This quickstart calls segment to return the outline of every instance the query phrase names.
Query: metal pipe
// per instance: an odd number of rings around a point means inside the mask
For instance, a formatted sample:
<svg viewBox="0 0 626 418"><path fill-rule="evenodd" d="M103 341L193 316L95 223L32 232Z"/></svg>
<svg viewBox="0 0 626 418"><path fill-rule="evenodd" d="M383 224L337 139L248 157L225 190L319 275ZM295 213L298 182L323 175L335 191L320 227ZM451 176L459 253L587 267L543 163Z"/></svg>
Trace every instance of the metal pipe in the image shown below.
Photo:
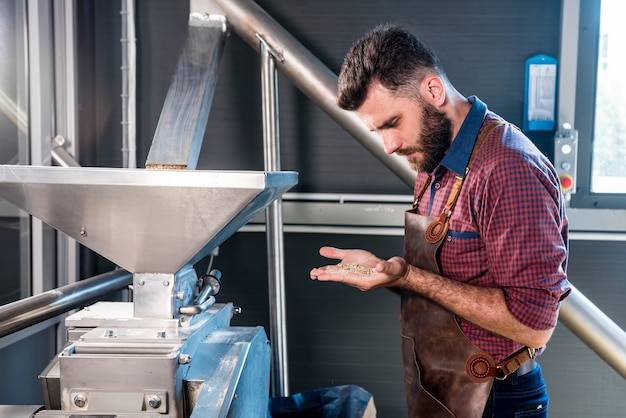
<svg viewBox="0 0 626 418"><path fill-rule="evenodd" d="M340 109L336 103L337 76L255 3L249 0L211 0L227 17L227 25L255 50L260 53L260 45L257 34L262 36L269 46L280 53L282 59L276 63L277 68L285 75L303 92L342 127L347 131L412 189L415 181L416 174L409 166L405 158L393 154L389 155L385 153L379 136L368 129L356 113Z"/></svg>
<svg viewBox="0 0 626 418"><path fill-rule="evenodd" d="M61 287L4 305L0 307L0 338L28 327L73 309L93 302L112 292L123 289L132 283L132 274L122 269L116 270Z"/></svg>
<svg viewBox="0 0 626 418"><path fill-rule="evenodd" d="M134 0L121 0L121 21L122 35L120 40L122 52L122 63L121 67L122 77L122 91L121 95L122 103L122 119L121 123L122 127L122 160L124 168L136 168L136 94L136 46L135 31Z"/></svg>
<svg viewBox="0 0 626 418"><path fill-rule="evenodd" d="M626 333L577 289L572 286L571 292L560 308L559 320L619 373L622 377L626 378Z"/></svg>
<svg viewBox="0 0 626 418"><path fill-rule="evenodd" d="M267 207L266 212L268 259L268 271L270 314L270 340L272 344L271 389L272 396L288 396L288 381L286 323L284 262L282 206L281 198L279 197ZM261 36L259 36L261 56L262 104L265 170L270 171L280 171L280 157L277 74L275 64L275 58L280 59L280 56L276 56L276 51L272 51Z"/></svg>

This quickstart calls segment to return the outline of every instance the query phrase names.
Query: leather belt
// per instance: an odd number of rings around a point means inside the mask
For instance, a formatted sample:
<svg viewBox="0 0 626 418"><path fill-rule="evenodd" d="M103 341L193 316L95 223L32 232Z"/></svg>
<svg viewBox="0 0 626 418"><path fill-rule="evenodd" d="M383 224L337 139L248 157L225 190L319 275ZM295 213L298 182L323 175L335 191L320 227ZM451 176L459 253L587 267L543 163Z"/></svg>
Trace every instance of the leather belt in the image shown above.
<svg viewBox="0 0 626 418"><path fill-rule="evenodd" d="M527 374L533 371L536 367L537 363L535 359L530 359L524 363L518 368L514 374L519 377Z"/></svg>
<svg viewBox="0 0 626 418"><path fill-rule="evenodd" d="M534 360L536 350L528 347L524 347L505 360L501 365L497 366L491 356L487 353L481 352L471 355L466 362L466 372L469 378L476 382L483 382L493 378L497 380L505 380L509 375L514 374L520 376L533 370L536 365Z"/></svg>

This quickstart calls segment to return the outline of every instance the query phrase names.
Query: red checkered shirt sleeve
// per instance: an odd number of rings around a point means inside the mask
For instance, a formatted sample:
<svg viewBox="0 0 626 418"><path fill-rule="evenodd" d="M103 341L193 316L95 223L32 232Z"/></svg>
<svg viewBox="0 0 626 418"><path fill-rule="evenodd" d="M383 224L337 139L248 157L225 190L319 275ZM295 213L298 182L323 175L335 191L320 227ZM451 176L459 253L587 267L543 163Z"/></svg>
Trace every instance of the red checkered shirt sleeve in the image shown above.
<svg viewBox="0 0 626 418"><path fill-rule="evenodd" d="M450 220L450 228L439 255L442 274L451 279L477 286L499 288L503 290L509 310L522 323L534 329L549 329L556 325L559 304L569 291L566 270L568 250L568 228L564 202L555 170L546 157L519 131L510 124L494 129L477 153L463 186ZM478 347L491 354L499 362L523 346L519 343L490 332L457 316L461 329ZM441 213L454 182L455 175L453 171L441 166L434 172L432 181L419 204L419 213L437 216ZM428 175L419 172L417 184L421 185Z"/></svg>
<svg viewBox="0 0 626 418"><path fill-rule="evenodd" d="M479 231L484 243L488 265L487 278L491 286L503 288L509 310L521 323L535 329L548 329L556 325L559 304L568 289L566 277L567 243L567 221L556 174L540 153L525 152L525 143L521 134L511 127L506 127L504 147L487 147L481 157L487 164L480 164L476 161L480 178L476 184L483 186L478 188L474 205Z"/></svg>

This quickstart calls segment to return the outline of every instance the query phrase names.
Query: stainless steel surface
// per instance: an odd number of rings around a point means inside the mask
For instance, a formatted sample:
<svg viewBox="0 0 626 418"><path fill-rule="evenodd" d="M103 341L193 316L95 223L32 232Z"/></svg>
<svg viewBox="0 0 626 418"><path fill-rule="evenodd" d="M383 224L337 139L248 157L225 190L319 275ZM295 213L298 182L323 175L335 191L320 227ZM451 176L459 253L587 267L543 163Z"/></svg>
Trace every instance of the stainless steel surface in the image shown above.
<svg viewBox="0 0 626 418"><path fill-rule="evenodd" d="M57 134L55 127L56 123L62 124L63 109L56 109L55 90L55 71L51 71L56 62L54 44L54 33L55 23L61 23L63 19L55 20L59 16L54 13L55 5L49 2L36 5L39 7L30 7L31 3L26 6L27 18L27 41L24 45L28 55L28 65L24 73L28 75L26 82L29 99L21 108L28 109L28 137L23 142L29 144L20 151L20 164L49 165L51 160L51 138ZM28 219L22 230L22 236L29 237L31 242L23 241L24 266L21 273L30 288L23 290L23 295L38 294L56 287L56 232L45 225L38 219ZM30 253L30 259L25 255Z"/></svg>
<svg viewBox="0 0 626 418"><path fill-rule="evenodd" d="M135 273L133 279L134 303L134 317L141 318L173 318L179 316L180 308L185 305L190 304L193 299L197 281L197 276L193 266L189 264L174 274L168 273Z"/></svg>
<svg viewBox="0 0 626 418"><path fill-rule="evenodd" d="M559 320L566 326L605 361L626 379L626 333L577 289L573 287L569 297L561 304Z"/></svg>
<svg viewBox="0 0 626 418"><path fill-rule="evenodd" d="M0 417L5 418L29 418L38 410L43 407L40 405L0 405Z"/></svg>
<svg viewBox="0 0 626 418"><path fill-rule="evenodd" d="M184 324L179 322L157 323L151 319L140 320L133 318L131 309L124 309L125 313L132 316L125 318L120 312L113 312L114 308L130 305L125 303L99 303L93 308L68 317L68 327L86 326L82 332L64 348L42 375L50 394L47 398L46 408L51 409L58 402L62 409L87 413L126 412L160 412L176 418L182 417L182 379L192 366L193 360L200 345L215 330L229 327L229 322L232 315L232 304L222 304L197 317L195 321ZM164 402L153 409L142 407L147 399L156 395ZM76 396L85 398L81 406L75 404ZM107 312L112 312L114 317L105 319ZM49 403L56 395L60 394L61 398ZM84 321L90 314L92 320Z"/></svg>
<svg viewBox="0 0 626 418"><path fill-rule="evenodd" d="M405 158L394 155L387 155L377 134L370 131L356 113L340 109L336 103L337 76L254 2L249 0L191 0L191 10L202 13L219 10L226 16L228 26L255 50L260 52L260 44L256 34L260 34L273 50L280 52L282 59L276 63L276 67L331 117L409 186L412 191L415 179L415 173L409 166Z"/></svg>
<svg viewBox="0 0 626 418"><path fill-rule="evenodd" d="M123 270L117 270L106 273L14 302L0 306L0 338L75 308L87 305L115 291L123 289L131 283L131 274Z"/></svg>
<svg viewBox="0 0 626 418"><path fill-rule="evenodd" d="M166 167L171 166L192 170L196 168L217 80L219 63L227 34L223 17L196 13L190 13L188 36L175 73L169 88L148 156L145 167Z"/></svg>
<svg viewBox="0 0 626 418"><path fill-rule="evenodd" d="M285 396L289 394L286 325L284 254L282 207L281 197L269 204L266 210L267 240L268 252L267 256L268 266L270 321L270 339L272 343L271 382L271 396ZM276 52L272 52L267 46L263 38L259 36L261 47L261 64L264 153L265 170L276 171L280 170L280 147L277 74L275 66Z"/></svg>
<svg viewBox="0 0 626 418"><path fill-rule="evenodd" d="M123 169L15 166L0 166L0 196L133 273L174 273L187 264L195 263L224 241L281 194L297 183L297 172L267 172Z"/></svg>
<svg viewBox="0 0 626 418"><path fill-rule="evenodd" d="M68 330L68 341L78 340L86 331L99 327L105 330L112 330L121 327L140 329L140 328L171 329L179 327L184 328L190 327L195 320L193 317L165 318L138 318L133 315L133 302L114 302L100 301L96 303L70 315L65 320L65 324Z"/></svg>
<svg viewBox="0 0 626 418"><path fill-rule="evenodd" d="M142 326L136 327L137 317L129 325L118 311L113 318L103 318L118 302L103 307L100 303L94 309L68 316L68 325L89 325L56 356L41 376L47 410L35 416L81 416L152 417L156 413L174 418L239 417L265 416L269 386L270 348L262 327L231 327L229 323L234 309L232 304L216 304L189 324L172 323L168 326L157 325L150 319L142 319ZM50 411L57 405L64 411ZM91 315L94 322L82 320ZM131 309L125 309L127 315Z"/></svg>

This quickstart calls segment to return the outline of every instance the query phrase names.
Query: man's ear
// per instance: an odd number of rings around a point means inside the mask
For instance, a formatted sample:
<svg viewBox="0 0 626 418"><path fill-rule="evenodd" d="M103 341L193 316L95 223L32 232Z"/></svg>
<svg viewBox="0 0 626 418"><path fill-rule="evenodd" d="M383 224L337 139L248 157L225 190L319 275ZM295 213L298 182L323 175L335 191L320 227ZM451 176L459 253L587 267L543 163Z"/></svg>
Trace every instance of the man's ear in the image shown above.
<svg viewBox="0 0 626 418"><path fill-rule="evenodd" d="M422 96L430 103L436 107L439 107L444 105L446 97L445 87L443 81L438 76L430 75L425 77L422 83Z"/></svg>

